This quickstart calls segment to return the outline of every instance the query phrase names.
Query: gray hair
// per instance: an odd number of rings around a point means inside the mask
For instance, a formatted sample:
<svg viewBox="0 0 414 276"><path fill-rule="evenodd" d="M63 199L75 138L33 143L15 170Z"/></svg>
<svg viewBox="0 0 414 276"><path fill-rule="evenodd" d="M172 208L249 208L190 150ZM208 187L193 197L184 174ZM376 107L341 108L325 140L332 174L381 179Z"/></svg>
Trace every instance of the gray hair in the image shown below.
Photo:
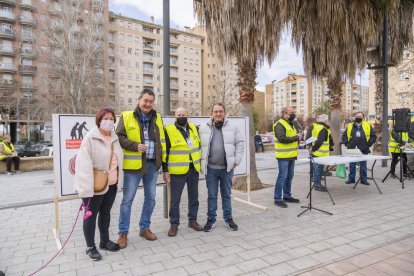
<svg viewBox="0 0 414 276"><path fill-rule="evenodd" d="M329 120L329 116L326 114L320 114L322 115L318 115L316 119L317 122L325 122Z"/></svg>
<svg viewBox="0 0 414 276"><path fill-rule="evenodd" d="M287 113L288 106L286 106L282 108L281 112L281 116L284 116L285 113Z"/></svg>

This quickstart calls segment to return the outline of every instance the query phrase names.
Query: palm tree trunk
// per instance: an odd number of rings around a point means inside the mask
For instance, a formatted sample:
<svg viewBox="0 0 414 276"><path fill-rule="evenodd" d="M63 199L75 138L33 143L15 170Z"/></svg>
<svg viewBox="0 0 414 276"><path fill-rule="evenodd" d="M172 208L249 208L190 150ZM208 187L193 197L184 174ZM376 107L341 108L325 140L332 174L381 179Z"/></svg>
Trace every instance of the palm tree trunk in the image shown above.
<svg viewBox="0 0 414 276"><path fill-rule="evenodd" d="M240 115L245 116L249 118L249 134L250 142L248 146L250 151L250 170L249 174L250 176L251 190L256 190L262 188L262 184L258 176L257 171L255 156L255 151L253 137L254 137L253 114L253 110L254 94L256 82L255 83L256 75L256 62L242 61L238 60L238 75L239 99L241 104ZM247 191L247 181L246 177L235 177L233 181L233 188L240 190Z"/></svg>
<svg viewBox="0 0 414 276"><path fill-rule="evenodd" d="M374 144L373 149L374 154L381 154L382 150L382 123L383 101L383 74L382 69L379 69L374 71L375 83L375 114L376 112L374 127L377 137L376 143Z"/></svg>
<svg viewBox="0 0 414 276"><path fill-rule="evenodd" d="M331 128L330 129L332 134L331 134L335 144L334 148L333 155L342 155L341 148L341 142L340 144L341 139L340 134L342 123L342 112L341 108L342 88L342 80L340 76L336 76L336 77L327 81L328 87L329 88L328 95L330 99L331 114L330 123Z"/></svg>

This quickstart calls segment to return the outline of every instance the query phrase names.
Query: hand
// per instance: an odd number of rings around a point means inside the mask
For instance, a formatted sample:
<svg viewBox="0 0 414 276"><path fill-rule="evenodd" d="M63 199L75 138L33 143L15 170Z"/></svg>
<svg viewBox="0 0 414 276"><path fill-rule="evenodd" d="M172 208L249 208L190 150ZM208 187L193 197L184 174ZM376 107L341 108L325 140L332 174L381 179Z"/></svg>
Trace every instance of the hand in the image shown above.
<svg viewBox="0 0 414 276"><path fill-rule="evenodd" d="M297 134L299 142L301 139L302 141L303 135L302 133L301 133L299 133Z"/></svg>
<svg viewBox="0 0 414 276"><path fill-rule="evenodd" d="M170 176L169 172L164 172L163 174L163 178L165 182L166 183L170 183Z"/></svg>
<svg viewBox="0 0 414 276"><path fill-rule="evenodd" d="M148 147L144 144L138 144L138 151L142 153L146 152L147 148Z"/></svg>

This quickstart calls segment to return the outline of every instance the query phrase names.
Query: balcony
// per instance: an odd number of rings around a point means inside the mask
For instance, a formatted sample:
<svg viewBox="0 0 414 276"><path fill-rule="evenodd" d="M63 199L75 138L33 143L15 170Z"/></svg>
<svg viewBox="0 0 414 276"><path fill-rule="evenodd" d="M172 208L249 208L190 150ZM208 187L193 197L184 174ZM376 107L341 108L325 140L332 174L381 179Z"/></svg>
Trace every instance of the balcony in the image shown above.
<svg viewBox="0 0 414 276"><path fill-rule="evenodd" d="M108 76L110 77L108 78L110 83L115 83L115 76L114 75L110 75L112 76Z"/></svg>
<svg viewBox="0 0 414 276"><path fill-rule="evenodd" d="M48 75L52 78L59 78L63 72L64 71L63 67L53 66L48 68Z"/></svg>
<svg viewBox="0 0 414 276"><path fill-rule="evenodd" d="M0 90L12 90L16 88L16 81L12 80L0 80Z"/></svg>
<svg viewBox="0 0 414 276"><path fill-rule="evenodd" d="M32 26L36 25L36 22L34 17L32 17L20 15L19 18L19 23L23 25L28 25Z"/></svg>
<svg viewBox="0 0 414 276"><path fill-rule="evenodd" d="M36 8L32 0L21 0L20 5L19 3L20 8L28 9L34 11L36 10Z"/></svg>
<svg viewBox="0 0 414 276"><path fill-rule="evenodd" d="M116 66L115 62L109 62L109 69L111 70L115 70Z"/></svg>
<svg viewBox="0 0 414 276"><path fill-rule="evenodd" d="M9 28L1 28L0 26L0 38L4 38L15 39L15 35L16 37L15 31Z"/></svg>
<svg viewBox="0 0 414 276"><path fill-rule="evenodd" d="M170 83L170 89L179 89L179 87L178 83Z"/></svg>
<svg viewBox="0 0 414 276"><path fill-rule="evenodd" d="M0 10L0 20L11 22L15 22L16 17L14 13L9 11L4 10Z"/></svg>
<svg viewBox="0 0 414 276"><path fill-rule="evenodd" d="M144 79L144 85L147 86L152 86L153 84L153 80L151 79Z"/></svg>
<svg viewBox="0 0 414 276"><path fill-rule="evenodd" d="M14 6L16 5L16 0L0 0L0 3L4 4L8 4Z"/></svg>
<svg viewBox="0 0 414 276"><path fill-rule="evenodd" d="M170 55L177 56L178 56L178 49L176 48L170 48Z"/></svg>
<svg viewBox="0 0 414 276"><path fill-rule="evenodd" d="M62 6L60 4L56 3L55 3L49 6L49 13L53 14L54 15L58 15L62 13Z"/></svg>
<svg viewBox="0 0 414 276"><path fill-rule="evenodd" d="M15 73L16 71L16 69L12 63L0 63L0 72L9 73Z"/></svg>
<svg viewBox="0 0 414 276"><path fill-rule="evenodd" d="M170 66L174 67L178 67L178 61L170 61Z"/></svg>
<svg viewBox="0 0 414 276"><path fill-rule="evenodd" d="M153 57L151 56L144 56L143 58L143 62L148 63L153 63Z"/></svg>
<svg viewBox="0 0 414 276"><path fill-rule="evenodd" d="M153 74L153 68L145 68L143 69L144 73L145 74Z"/></svg>
<svg viewBox="0 0 414 276"><path fill-rule="evenodd" d="M153 51L153 47L154 48L152 44L146 43L143 44L143 49L146 50Z"/></svg>
<svg viewBox="0 0 414 276"><path fill-rule="evenodd" d="M35 49L25 48L26 49L20 48L20 55L23 57L32 58L36 58L37 56L37 51Z"/></svg>
<svg viewBox="0 0 414 276"><path fill-rule="evenodd" d="M178 78L178 72L174 71L170 71L170 78Z"/></svg>
<svg viewBox="0 0 414 276"><path fill-rule="evenodd" d="M31 32L23 32L21 38L22 41L33 42L34 42L36 38L34 34Z"/></svg>
<svg viewBox="0 0 414 276"><path fill-rule="evenodd" d="M13 47L9 46L5 46L4 44L0 44L0 55L9 56L13 56L15 55L15 51Z"/></svg>
<svg viewBox="0 0 414 276"><path fill-rule="evenodd" d="M37 71L37 66L27 65L19 65L19 70L20 74L26 74L31 75L36 73Z"/></svg>
<svg viewBox="0 0 414 276"><path fill-rule="evenodd" d="M33 91L37 90L37 86L33 85L33 83L28 83L22 82L20 85L20 90L23 91Z"/></svg>

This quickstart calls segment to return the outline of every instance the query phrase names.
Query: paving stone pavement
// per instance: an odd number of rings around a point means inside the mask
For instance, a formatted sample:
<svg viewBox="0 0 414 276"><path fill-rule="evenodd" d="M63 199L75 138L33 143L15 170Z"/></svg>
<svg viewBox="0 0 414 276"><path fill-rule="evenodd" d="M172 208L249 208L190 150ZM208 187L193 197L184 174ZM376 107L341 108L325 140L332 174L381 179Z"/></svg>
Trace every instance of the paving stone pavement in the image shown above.
<svg viewBox="0 0 414 276"><path fill-rule="evenodd" d="M341 179L334 177L328 177L328 186L337 205L333 205L326 193L313 192L313 206L334 213L330 216L313 210L298 218L297 216L302 210L299 206L307 204L309 174L307 165L297 165L293 186L293 195L301 200L301 204L290 204L286 210L273 206L273 188L277 173L276 162L271 153L261 153L256 155L260 179L271 186L251 193L252 202L268 207L266 212L233 200L233 216L240 230L231 232L223 226L221 207L218 211L218 225L211 233L195 232L187 227L187 196L184 191L181 207L181 223L177 237L171 238L166 235L170 224L163 218L162 197L162 187L157 187L157 204L153 215L151 229L158 235L158 240L150 242L138 236L138 222L143 200L143 191L139 189L133 208L128 248L115 253L102 252L103 260L92 263L84 254L85 244L80 219L72 237L67 243L63 254L58 257L38 275L241 275L414 275L414 180L408 180L404 191L395 179L379 184L384 194L379 194L375 186L358 185L355 190ZM52 230L54 225L54 209L52 203L36 204L31 206L15 207L22 204L40 203L44 200L51 200L52 185L41 185L51 177L51 172L22 173L25 178L11 178L0 174L0 267L7 275L29 275L49 259L57 250ZM70 200L58 204L62 239L66 239L70 232L80 204L80 200ZM199 223L206 223L206 194L205 180L200 180L200 194ZM118 194L112 211L111 238L116 241L119 206L122 196ZM380 178L387 174L387 169L376 166L375 177ZM233 197L246 198L246 193L233 191Z"/></svg>

